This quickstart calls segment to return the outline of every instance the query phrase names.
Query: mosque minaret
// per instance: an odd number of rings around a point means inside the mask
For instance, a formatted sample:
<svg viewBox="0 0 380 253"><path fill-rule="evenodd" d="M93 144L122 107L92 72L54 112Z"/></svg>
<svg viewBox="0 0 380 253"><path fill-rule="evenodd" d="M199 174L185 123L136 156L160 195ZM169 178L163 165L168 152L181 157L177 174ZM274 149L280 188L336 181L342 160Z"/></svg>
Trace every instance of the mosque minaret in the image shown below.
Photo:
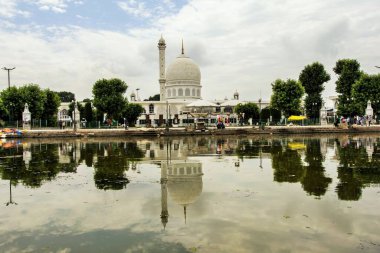
<svg viewBox="0 0 380 253"><path fill-rule="evenodd" d="M168 212L167 197L168 193L167 188L167 180L168 182L167 175L167 167L163 168L161 168L161 209L161 216L160 214L162 224L165 230L166 225L168 222L169 213ZM166 161L168 162L168 158Z"/></svg>
<svg viewBox="0 0 380 253"><path fill-rule="evenodd" d="M166 84L165 75L165 53L166 45L165 41L162 36L161 37L158 43L159 53L159 75L160 93L160 101L165 101L165 82Z"/></svg>

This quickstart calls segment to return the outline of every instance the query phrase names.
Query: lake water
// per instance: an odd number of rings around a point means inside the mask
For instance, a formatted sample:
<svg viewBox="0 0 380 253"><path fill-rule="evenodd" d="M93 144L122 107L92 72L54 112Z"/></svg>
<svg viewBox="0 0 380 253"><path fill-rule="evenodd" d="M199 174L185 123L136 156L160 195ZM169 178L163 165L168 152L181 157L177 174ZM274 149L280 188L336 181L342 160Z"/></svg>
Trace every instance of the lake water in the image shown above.
<svg viewBox="0 0 380 253"><path fill-rule="evenodd" d="M281 138L269 136L249 137L202 137L133 139L98 139L28 140L2 141L0 151L0 252L252 252L380 252L380 136L357 136L340 135L319 137L295 136Z"/></svg>

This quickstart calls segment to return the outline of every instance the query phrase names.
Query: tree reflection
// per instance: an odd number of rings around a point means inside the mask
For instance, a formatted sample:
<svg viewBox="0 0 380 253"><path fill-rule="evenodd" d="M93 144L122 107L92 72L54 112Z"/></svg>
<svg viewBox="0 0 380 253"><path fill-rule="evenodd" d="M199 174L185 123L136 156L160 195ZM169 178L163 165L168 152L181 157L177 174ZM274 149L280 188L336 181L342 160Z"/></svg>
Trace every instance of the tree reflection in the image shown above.
<svg viewBox="0 0 380 253"><path fill-rule="evenodd" d="M339 199L344 200L359 200L362 193L362 189L372 184L380 184L380 153L379 146L374 144L371 138L359 138L355 140L349 139L344 139L338 140L336 138L337 152L340 162L338 169L338 176L339 182L336 189Z"/></svg>
<svg viewBox="0 0 380 253"><path fill-rule="evenodd" d="M325 194L327 190L328 186L332 181L332 179L325 176L325 170L323 166L322 167L323 157L321 151L320 139L309 139L307 143L305 155L305 162L309 164L303 168L305 168L305 172L301 180L302 185L304 190L311 195L317 196L321 196Z"/></svg>
<svg viewBox="0 0 380 253"><path fill-rule="evenodd" d="M272 158L272 165L274 172L274 180L277 182L287 182L292 183L299 182L303 174L304 169L301 161L301 157L297 150L293 150L287 147L283 147L280 142L274 140L271 152Z"/></svg>
<svg viewBox="0 0 380 253"><path fill-rule="evenodd" d="M92 167L94 162L94 157L96 156L96 152L98 145L95 143L86 143L82 145L84 146L83 147L80 152L80 162L84 162L85 163L87 167Z"/></svg>
<svg viewBox="0 0 380 253"><path fill-rule="evenodd" d="M12 186L21 183L27 187L36 188L41 187L44 181L49 181L54 180L59 173L76 173L78 164L83 162L90 167L94 166L95 173L94 176L96 187L100 189L123 189L129 181L126 177L125 172L127 170L141 158L144 156L143 151L138 147L136 142L110 143L88 143L84 144L75 141L50 144L28 144L17 147L6 148L0 147L0 168L1 178L5 180L10 180Z"/></svg>
<svg viewBox="0 0 380 253"><path fill-rule="evenodd" d="M54 179L59 172L75 172L76 168L75 161L71 160L67 163L59 163L58 145L54 144L38 144L36 145L31 145L31 150L32 154L30 160L24 161L22 154L23 154L23 148L11 148L6 150L2 150L0 154L3 159L0 165L0 171L3 179L8 179L13 181L15 186L21 181L23 185L33 188L41 187L43 181L50 181Z"/></svg>
<svg viewBox="0 0 380 253"><path fill-rule="evenodd" d="M321 151L320 139L307 139L301 141L284 144L279 141L274 141L272 147L271 153L272 157L272 164L274 171L274 180L277 182L286 182L293 183L300 182L303 188L308 194L316 196L322 196L326 193L328 186L332 181L332 179L325 176L324 172L325 172L323 165L322 167L323 157ZM305 155L305 160L306 165L303 164L301 155L304 151Z"/></svg>
<svg viewBox="0 0 380 253"><path fill-rule="evenodd" d="M107 189L119 190L125 188L129 181L124 171L128 170L132 163L133 162L144 156L143 151L138 147L136 143L126 143L109 143L101 145L98 150L97 158L97 162L94 163L94 168L95 172L94 176L95 184L98 189L109 190Z"/></svg>
<svg viewBox="0 0 380 253"><path fill-rule="evenodd" d="M256 141L250 140L245 139L240 141L239 142L236 149L236 153L239 158L241 158L248 157L246 158L258 157L259 155L261 143L260 141Z"/></svg>

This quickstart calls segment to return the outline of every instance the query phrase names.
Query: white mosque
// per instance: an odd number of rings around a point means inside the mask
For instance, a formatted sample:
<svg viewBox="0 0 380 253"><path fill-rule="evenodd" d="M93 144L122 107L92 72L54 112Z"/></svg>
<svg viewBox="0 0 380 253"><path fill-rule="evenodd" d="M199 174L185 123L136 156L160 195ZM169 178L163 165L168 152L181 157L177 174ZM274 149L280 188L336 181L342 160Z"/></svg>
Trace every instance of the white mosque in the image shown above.
<svg viewBox="0 0 380 253"><path fill-rule="evenodd" d="M218 117L223 119L227 125L236 125L238 122L238 116L233 111L234 106L240 103L246 103L239 100L239 93L236 91L231 99L207 101L202 99L202 93L201 72L199 67L191 58L186 55L182 42L181 54L166 68L165 63L165 54L166 44L162 35L158 42L159 56L159 74L160 96L160 101L141 101L137 93L133 92L130 96L130 102L140 104L144 109L144 113L138 118L136 126L149 126L154 127L163 126L168 122L174 126L186 126L190 123L199 122L205 122L205 124L215 124ZM262 108L268 107L269 102L260 102ZM253 102L259 104L258 100Z"/></svg>

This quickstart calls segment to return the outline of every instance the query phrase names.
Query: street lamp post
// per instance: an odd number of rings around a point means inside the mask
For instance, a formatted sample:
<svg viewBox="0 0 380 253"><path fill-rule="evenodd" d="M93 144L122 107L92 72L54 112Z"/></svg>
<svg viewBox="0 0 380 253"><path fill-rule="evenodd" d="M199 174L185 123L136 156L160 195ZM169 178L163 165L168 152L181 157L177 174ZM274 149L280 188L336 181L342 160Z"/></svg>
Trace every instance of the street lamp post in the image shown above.
<svg viewBox="0 0 380 253"><path fill-rule="evenodd" d="M15 67L11 68L9 68L3 67L2 69L7 71L8 73L8 89L10 89L10 71L15 69Z"/></svg>
<svg viewBox="0 0 380 253"><path fill-rule="evenodd" d="M347 97L347 103L346 107L347 111L347 116L345 117L351 116L350 105L350 101L351 101L350 97Z"/></svg>
<svg viewBox="0 0 380 253"><path fill-rule="evenodd" d="M74 98L73 103L74 103L73 116L74 119L73 120L74 126L73 129L75 133L77 129L76 128L76 101Z"/></svg>
<svg viewBox="0 0 380 253"><path fill-rule="evenodd" d="M373 102L374 104L375 112L374 116L376 125L378 123L380 110L379 111L380 107L379 109L380 104L380 100L374 100Z"/></svg>
<svg viewBox="0 0 380 253"><path fill-rule="evenodd" d="M171 108L169 104L169 127L173 126L172 125L172 123L171 120L172 122L171 117Z"/></svg>
<svg viewBox="0 0 380 253"><path fill-rule="evenodd" d="M12 179L10 179L9 182L10 199L6 204L6 206L9 206L11 204L17 205L17 204L14 200L13 202L12 193L12 187L11 183Z"/></svg>
<svg viewBox="0 0 380 253"><path fill-rule="evenodd" d="M259 129L261 129L261 101L262 101L260 96L259 101Z"/></svg>
<svg viewBox="0 0 380 253"><path fill-rule="evenodd" d="M168 110L168 101L166 101L166 125L165 130L168 131L169 131L168 116L169 111Z"/></svg>
<svg viewBox="0 0 380 253"><path fill-rule="evenodd" d="M9 121L11 122L13 119L13 111L14 105L11 101L9 104L10 111L9 114Z"/></svg>
<svg viewBox="0 0 380 253"><path fill-rule="evenodd" d="M10 71L15 69L15 67L11 68L3 67L2 69L7 71L8 73L8 90L10 90ZM10 105L10 112L9 119L11 122L12 118L13 105L11 102Z"/></svg>
<svg viewBox="0 0 380 253"><path fill-rule="evenodd" d="M316 124L316 119L317 115L316 117L316 112L315 108L317 105L316 101L315 103L314 101L312 104L312 112L314 124Z"/></svg>

